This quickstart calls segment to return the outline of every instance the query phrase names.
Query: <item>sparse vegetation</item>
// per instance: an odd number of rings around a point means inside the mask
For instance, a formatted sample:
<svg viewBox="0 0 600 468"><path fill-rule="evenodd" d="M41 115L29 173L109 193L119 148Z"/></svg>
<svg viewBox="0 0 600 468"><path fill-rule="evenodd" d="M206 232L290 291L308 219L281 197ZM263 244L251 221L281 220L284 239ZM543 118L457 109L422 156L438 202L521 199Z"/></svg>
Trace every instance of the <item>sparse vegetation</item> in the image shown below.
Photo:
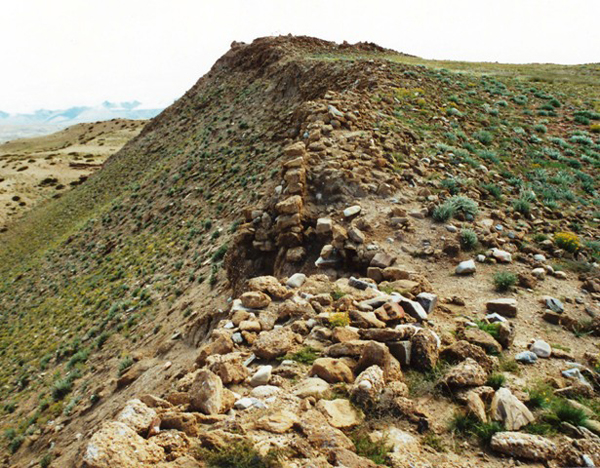
<svg viewBox="0 0 600 468"><path fill-rule="evenodd" d="M517 281L517 277L514 273L506 271L500 271L495 273L493 278L493 282L496 290L500 292L508 291L512 289L515 285Z"/></svg>

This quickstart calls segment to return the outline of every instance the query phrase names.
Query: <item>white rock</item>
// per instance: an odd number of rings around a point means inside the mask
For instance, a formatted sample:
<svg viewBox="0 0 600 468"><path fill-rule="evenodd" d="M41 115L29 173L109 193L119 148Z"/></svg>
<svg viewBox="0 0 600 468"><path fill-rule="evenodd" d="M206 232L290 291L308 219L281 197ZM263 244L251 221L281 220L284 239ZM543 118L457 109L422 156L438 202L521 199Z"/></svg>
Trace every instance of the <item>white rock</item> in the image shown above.
<svg viewBox="0 0 600 468"><path fill-rule="evenodd" d="M250 393L251 396L255 398L267 398L272 397L281 393L282 391L280 388L272 385L261 385L253 389Z"/></svg>
<svg viewBox="0 0 600 468"><path fill-rule="evenodd" d="M535 259L533 260L540 262L544 262L546 261L546 257L542 254L535 254L533 258Z"/></svg>
<svg viewBox="0 0 600 468"><path fill-rule="evenodd" d="M478 263L484 263L486 259L485 255L481 254L478 254L476 258Z"/></svg>
<svg viewBox="0 0 600 468"><path fill-rule="evenodd" d="M464 261L460 263L459 264L456 268L455 273L458 275L463 275L475 273L476 269L476 267L475 263L472 259L470 260Z"/></svg>
<svg viewBox="0 0 600 468"><path fill-rule="evenodd" d="M345 209L343 212L344 217L350 217L356 215L361 212L361 208L362 209L359 205L355 205Z"/></svg>
<svg viewBox="0 0 600 468"><path fill-rule="evenodd" d="M266 365L258 368L258 369L250 379L250 385L254 387L258 387L259 386L268 384L271 377L272 367L271 365Z"/></svg>
<svg viewBox="0 0 600 468"><path fill-rule="evenodd" d="M512 261L512 256L509 252L499 249L496 248L492 249L492 256L498 261L502 263L511 263Z"/></svg>
<svg viewBox="0 0 600 468"><path fill-rule="evenodd" d="M297 288L301 287L304 283L306 279L306 275L302 273L296 273L290 277L286 283L287 286L291 288Z"/></svg>
<svg viewBox="0 0 600 468"><path fill-rule="evenodd" d="M532 275L538 279L541 280L545 279L546 273L546 269L542 267L540 267L532 270Z"/></svg>
<svg viewBox="0 0 600 468"><path fill-rule="evenodd" d="M549 358L551 354L551 349L550 345L546 342L542 340L536 340L531 346L531 351L541 358Z"/></svg>
<svg viewBox="0 0 600 468"><path fill-rule="evenodd" d="M245 397L240 399L235 402L234 407L239 410L245 410L253 406L255 402L259 401L255 398Z"/></svg>

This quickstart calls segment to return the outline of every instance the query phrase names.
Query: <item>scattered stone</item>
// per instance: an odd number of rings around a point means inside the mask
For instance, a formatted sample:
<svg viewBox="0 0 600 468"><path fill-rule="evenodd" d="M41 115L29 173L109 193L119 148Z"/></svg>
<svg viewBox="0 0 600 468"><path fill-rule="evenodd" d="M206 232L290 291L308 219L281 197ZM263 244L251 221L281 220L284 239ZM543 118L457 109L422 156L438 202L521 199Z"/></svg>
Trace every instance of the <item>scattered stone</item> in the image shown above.
<svg viewBox="0 0 600 468"><path fill-rule="evenodd" d="M425 321L428 317L427 313L423 307L420 302L410 300L406 298L399 294L394 294L392 300L397 303L401 306L403 310L411 316L419 321Z"/></svg>
<svg viewBox="0 0 600 468"><path fill-rule="evenodd" d="M190 402L193 409L200 411L208 415L220 414L227 411L233 406L234 400L230 391L224 388L221 379L215 374L209 370L203 369L198 372L190 389Z"/></svg>
<svg viewBox="0 0 600 468"><path fill-rule="evenodd" d="M503 263L511 263L512 261L512 256L509 252L495 248L493 248L491 253L493 258L495 258L498 262Z"/></svg>
<svg viewBox="0 0 600 468"><path fill-rule="evenodd" d="M422 307L426 313L426 316L432 313L435 308L437 304L437 295L431 293L423 292L418 294L416 298L417 301Z"/></svg>
<svg viewBox="0 0 600 468"><path fill-rule="evenodd" d="M309 377L302 380L294 387L293 392L294 395L300 398L315 397L313 398L319 399L324 398L329 392L330 386L327 382L320 378L316 377Z"/></svg>
<svg viewBox="0 0 600 468"><path fill-rule="evenodd" d="M256 387L260 386L267 385L271 377L272 369L273 369L271 365L266 365L264 366L260 366L254 374L250 380L250 384L252 387Z"/></svg>
<svg viewBox="0 0 600 468"><path fill-rule="evenodd" d="M293 294L274 277L272 276L262 276L253 278L248 281L248 289L252 291L259 291L268 294L273 298L277 300L285 299Z"/></svg>
<svg viewBox="0 0 600 468"><path fill-rule="evenodd" d="M546 461L554 459L557 454L557 446L551 441L541 436L516 432L510 432L498 432L493 435L490 446L494 450L512 457L538 461Z"/></svg>
<svg viewBox="0 0 600 468"><path fill-rule="evenodd" d="M563 303L559 300L555 298L551 297L549 297L545 299L545 301L546 307L556 313L562 314L564 311L564 307Z"/></svg>
<svg viewBox="0 0 600 468"><path fill-rule="evenodd" d="M481 347L487 352L495 354L500 354L502 350L502 347L494 337L488 333L478 328L474 327L469 327L464 330L464 338L469 342Z"/></svg>
<svg viewBox="0 0 600 468"><path fill-rule="evenodd" d="M509 431L515 431L535 420L534 416L528 408L515 396L511 392L508 388L502 387L497 390L492 401L490 409L490 413L493 420L499 421L503 422L505 428Z"/></svg>
<svg viewBox="0 0 600 468"><path fill-rule="evenodd" d="M546 261L546 257L542 254L535 254L533 257L534 260L538 262L544 262Z"/></svg>
<svg viewBox="0 0 600 468"><path fill-rule="evenodd" d="M531 271L531 274L536 278L539 280L544 280L546 276L546 271L545 269L540 267L541 268L536 268Z"/></svg>
<svg viewBox="0 0 600 468"><path fill-rule="evenodd" d="M347 399L338 399L334 400L321 400L318 402L316 407L322 412L327 419L330 425L336 428L344 430L352 429L360 424L361 419L359 414Z"/></svg>
<svg viewBox="0 0 600 468"><path fill-rule="evenodd" d="M374 366L380 367L383 371L386 382L398 380L402 380L403 377L400 364L391 354L387 346L383 344L372 341L370 341L364 348L360 359L356 367L355 372L359 373L368 368Z"/></svg>
<svg viewBox="0 0 600 468"><path fill-rule="evenodd" d="M376 285L368 282L366 281L360 280L352 276L348 281L349 286L353 287L360 290L366 290L370 288L376 288Z"/></svg>
<svg viewBox="0 0 600 468"><path fill-rule="evenodd" d="M344 217L348 218L356 215L360 213L362 208L358 205L354 205L345 209L343 212Z"/></svg>
<svg viewBox="0 0 600 468"><path fill-rule="evenodd" d="M515 356L515 360L522 363L529 364L533 364L537 361L538 357L536 354L530 351L525 351L520 353L519 353Z"/></svg>
<svg viewBox="0 0 600 468"><path fill-rule="evenodd" d="M220 377L222 382L226 385L243 382L247 378L249 373L247 368L243 364L241 355L238 353L232 353L225 355L218 355L210 356L207 360L208 369L210 370Z"/></svg>
<svg viewBox="0 0 600 468"><path fill-rule="evenodd" d="M329 383L336 383L341 382L352 383L354 380L354 376L351 369L341 360L330 358L320 358L315 360L309 374L311 376L317 376Z"/></svg>
<svg viewBox="0 0 600 468"><path fill-rule="evenodd" d="M306 275L302 273L296 273L293 275L287 280L286 285L291 288L300 288L304 283L306 279Z"/></svg>
<svg viewBox="0 0 600 468"><path fill-rule="evenodd" d="M541 358L549 358L552 353L552 349L550 345L546 342L542 340L537 340L531 345L530 350Z"/></svg>
<svg viewBox="0 0 600 468"><path fill-rule="evenodd" d="M258 419L256 423L256 428L278 434L282 434L287 432L294 426L299 424L299 417L294 413L287 410L282 410L273 412Z"/></svg>
<svg viewBox="0 0 600 468"><path fill-rule="evenodd" d="M476 361L470 358L466 358L464 361L449 370L442 380L443 384L450 388L459 388L471 386L479 386L484 384L487 378L487 373Z"/></svg>
<svg viewBox="0 0 600 468"><path fill-rule="evenodd" d="M510 298L500 298L498 299L491 300L486 303L486 308L489 313L497 313L501 315L506 317L513 318L517 316L517 303L516 299Z"/></svg>
<svg viewBox="0 0 600 468"><path fill-rule="evenodd" d="M468 391L466 397L466 402L467 412L473 415L481 422L486 423L487 421L487 417L484 403L480 396L477 392L472 391Z"/></svg>
<svg viewBox="0 0 600 468"><path fill-rule="evenodd" d="M384 374L382 369L378 366L371 366L358 375L351 390L351 396L359 402L364 403L371 403L375 402L383 389L385 385Z"/></svg>
<svg viewBox="0 0 600 468"><path fill-rule="evenodd" d="M396 258L384 252L379 252L371 259L370 266L384 269L390 267L394 263Z"/></svg>
<svg viewBox="0 0 600 468"><path fill-rule="evenodd" d="M468 358L472 359L480 365L487 372L491 372L494 366L494 362L485 352L481 347L470 343L464 340L459 340L442 350L440 355L445 360L452 363L463 361Z"/></svg>
<svg viewBox="0 0 600 468"><path fill-rule="evenodd" d="M439 352L439 346L435 336L430 332L426 331L422 331L415 334L411 339L411 366L420 371L428 371L433 369L437 363Z"/></svg>
<svg viewBox="0 0 600 468"><path fill-rule="evenodd" d="M469 260L461 262L456 268L454 272L458 275L465 275L472 274L476 272L476 266L474 261L472 260Z"/></svg>

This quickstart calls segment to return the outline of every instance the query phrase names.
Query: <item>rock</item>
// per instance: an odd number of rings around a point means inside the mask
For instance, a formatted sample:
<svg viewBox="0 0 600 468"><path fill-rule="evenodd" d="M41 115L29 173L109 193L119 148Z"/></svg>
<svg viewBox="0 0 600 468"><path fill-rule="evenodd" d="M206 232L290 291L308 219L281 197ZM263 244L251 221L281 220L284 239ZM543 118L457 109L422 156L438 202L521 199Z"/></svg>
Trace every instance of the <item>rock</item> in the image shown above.
<svg viewBox="0 0 600 468"><path fill-rule="evenodd" d="M243 366L241 354L237 353L232 353L225 355L218 355L210 356L207 360L208 369L210 370L220 377L222 383L226 385L234 383L238 383L242 382L247 378L249 373L247 368Z"/></svg>
<svg viewBox="0 0 600 468"><path fill-rule="evenodd" d="M422 306L427 315L433 312L437 304L437 296L434 294L425 292L421 292L423 293L418 294L416 298L417 302Z"/></svg>
<svg viewBox="0 0 600 468"><path fill-rule="evenodd" d="M329 383L336 383L341 382L352 383L354 380L354 376L351 369L342 361L338 359L328 358L320 358L315 360L309 374L311 376L317 376Z"/></svg>
<svg viewBox="0 0 600 468"><path fill-rule="evenodd" d="M487 423L487 417L484 403L481 398L480 395L473 391L469 391L466 396L466 400L467 412L475 416L480 422Z"/></svg>
<svg viewBox="0 0 600 468"><path fill-rule="evenodd" d="M559 279L564 280L568 279L566 272L562 271L555 271L554 274L555 278Z"/></svg>
<svg viewBox="0 0 600 468"><path fill-rule="evenodd" d="M517 303L516 299L510 298L500 298L498 299L491 300L486 303L486 310L490 313L497 313L501 315L506 317L513 318L517 316Z"/></svg>
<svg viewBox="0 0 600 468"><path fill-rule="evenodd" d="M402 268L396 267L387 267L382 270L383 278L388 281L392 281L403 280L409 279L410 273Z"/></svg>
<svg viewBox="0 0 600 468"><path fill-rule="evenodd" d="M301 416L300 425L301 430L312 447L325 454L328 455L331 450L347 449L354 450L354 445L350 439L347 438L341 430L331 427L328 423L326 418L317 410L312 409L307 411Z"/></svg>
<svg viewBox="0 0 600 468"><path fill-rule="evenodd" d="M351 390L351 397L360 403L374 403L385 386L384 374L382 369L378 366L371 366L358 375Z"/></svg>
<svg viewBox="0 0 600 468"><path fill-rule="evenodd" d="M394 263L396 258L384 252L378 252L372 259L370 263L370 267L375 267L383 269L390 267Z"/></svg>
<svg viewBox="0 0 600 468"><path fill-rule="evenodd" d="M112 468L117 466L121 468L137 468L141 466L154 466L165 458L165 451L151 440L145 440L126 424L118 421L104 422L100 429L94 434L87 445L83 460L83 468Z"/></svg>
<svg viewBox="0 0 600 468"><path fill-rule="evenodd" d="M386 328L386 323L378 319L377 316L374 312L362 312L355 310L351 310L349 313L349 317L353 326L360 328L366 329L373 328Z"/></svg>
<svg viewBox="0 0 600 468"><path fill-rule="evenodd" d="M496 354L500 354L502 350L502 346L488 333L478 328L471 327L464 330L464 338L469 342L479 346L483 348L486 352Z"/></svg>
<svg viewBox="0 0 600 468"><path fill-rule="evenodd" d="M203 367L206 363L208 357L215 354L224 355L230 353L234 350L234 344L230 336L225 333L219 333L213 340L213 341L203 346L202 347L196 359L196 365L199 367Z"/></svg>
<svg viewBox="0 0 600 468"><path fill-rule="evenodd" d="M508 388L502 387L496 391L490 407L490 413L493 420L499 421L503 422L505 428L509 431L515 431L535 420L534 416L528 408L515 396L511 392Z"/></svg>
<svg viewBox="0 0 600 468"><path fill-rule="evenodd" d="M541 358L550 358L552 351L552 349L548 343L542 340L537 340L531 345L530 350Z"/></svg>
<svg viewBox="0 0 600 468"><path fill-rule="evenodd" d="M328 347L325 352L326 355L332 357L350 357L359 358L368 342L360 340L353 340L335 344Z"/></svg>
<svg viewBox="0 0 600 468"><path fill-rule="evenodd" d="M304 379L297 383L293 390L293 394L298 397L301 398L313 397L317 399L320 399L326 396L329 392L330 386L327 382L322 379L317 377L313 378L308 377Z"/></svg>
<svg viewBox="0 0 600 468"><path fill-rule="evenodd" d="M331 233L333 229L333 221L329 218L320 218L317 220L316 229L316 233L319 235L327 235Z"/></svg>
<svg viewBox="0 0 600 468"><path fill-rule="evenodd" d="M263 359L270 360L274 359L287 353L293 346L296 340L296 335L288 328L280 328L269 331L264 331L260 333L253 345L253 351L256 356Z"/></svg>
<svg viewBox="0 0 600 468"><path fill-rule="evenodd" d="M330 425L336 428L344 430L351 429L359 425L361 420L360 415L351 404L349 400L345 399L337 399L335 400L320 400L317 404L317 408L326 418Z"/></svg>
<svg viewBox="0 0 600 468"><path fill-rule="evenodd" d="M348 218L356 215L360 213L362 208L358 205L354 205L345 209L343 212L344 217Z"/></svg>
<svg viewBox="0 0 600 468"><path fill-rule="evenodd" d="M381 307L377 308L374 312L377 318L382 321L386 322L393 321L410 321L407 316L404 310L398 303L394 302L385 302Z"/></svg>
<svg viewBox="0 0 600 468"><path fill-rule="evenodd" d="M411 359L412 343L409 341L394 341L387 343L388 348L393 357L394 357L400 362L401 366L409 366L411 363Z"/></svg>
<svg viewBox="0 0 600 468"><path fill-rule="evenodd" d="M515 360L522 363L529 364L533 364L537 361L537 357L538 358L536 354L530 351L526 351L519 353L515 356Z"/></svg>
<svg viewBox="0 0 600 468"><path fill-rule="evenodd" d="M182 432L191 437L197 437L199 430L199 422L197 418L197 414L188 413L177 411L168 411L161 414L161 430L166 430L173 429Z"/></svg>
<svg viewBox="0 0 600 468"><path fill-rule="evenodd" d="M398 380L402 380L403 377L400 364L391 354L386 345L372 341L370 341L364 348L360 359L354 372L359 373L372 366L379 366L383 371L386 382Z"/></svg>
<svg viewBox="0 0 600 468"><path fill-rule="evenodd" d="M240 298L244 307L248 308L257 309L261 309L267 307L271 302L271 298L266 294L262 292L258 291L250 291L242 294Z"/></svg>
<svg viewBox="0 0 600 468"><path fill-rule="evenodd" d="M332 340L337 343L342 343L354 340L360 339L359 330L353 327L345 326L347 327L335 327L332 333Z"/></svg>
<svg viewBox="0 0 600 468"><path fill-rule="evenodd" d="M257 277L248 280L248 290L263 292L277 300L285 299L293 294L274 277L272 276L263 276Z"/></svg>
<svg viewBox="0 0 600 468"><path fill-rule="evenodd" d="M387 328L366 328L362 329L358 329L358 333L361 339L366 340L382 342L386 342L402 340L406 337L406 333L402 330Z"/></svg>
<svg viewBox="0 0 600 468"><path fill-rule="evenodd" d="M264 385L267 385L271 377L271 373L273 368L271 365L266 365L264 366L260 366L254 374L250 380L250 384L252 387L256 387Z"/></svg>
<svg viewBox="0 0 600 468"><path fill-rule="evenodd" d="M364 233L354 226L351 226L348 230L348 236L351 241L357 244L364 244L366 239Z"/></svg>
<svg viewBox="0 0 600 468"><path fill-rule="evenodd" d="M341 448L343 449L338 449L330 451L329 459L330 463L335 463L335 467L352 468L377 468L380 466L368 459L360 456L350 450Z"/></svg>
<svg viewBox="0 0 600 468"><path fill-rule="evenodd" d="M414 436L407 432L392 426L391 426L382 431L375 431L370 434L371 440L375 442L385 440L386 444L390 445L393 454L405 454L408 452L414 454L418 454L420 451L420 443ZM396 466L395 464L391 466Z"/></svg>
<svg viewBox="0 0 600 468"><path fill-rule="evenodd" d="M534 260L538 262L544 262L546 261L546 257L542 254L535 254L533 257Z"/></svg>
<svg viewBox="0 0 600 468"><path fill-rule="evenodd" d="M160 426L160 420L155 410L149 407L138 399L134 399L129 401L117 416L116 420L125 424L135 431L137 433L145 437L152 428Z"/></svg>
<svg viewBox="0 0 600 468"><path fill-rule="evenodd" d="M372 283L358 279L352 276L349 280L348 282L349 286L353 287L360 290L366 290L370 288L376 288L376 285Z"/></svg>
<svg viewBox="0 0 600 468"><path fill-rule="evenodd" d="M209 415L220 414L230 409L233 405L231 394L227 389L224 389L221 379L215 374L209 370L203 369L198 372L190 389L190 402L193 409L197 410Z"/></svg>
<svg viewBox="0 0 600 468"><path fill-rule="evenodd" d="M436 366L439 353L439 348L438 343L435 337L431 332L425 331L420 331L411 338L411 366L422 372L431 370Z"/></svg>
<svg viewBox="0 0 600 468"><path fill-rule="evenodd" d="M290 214L292 215L301 212L303 207L303 201L301 195L294 195L278 203L275 207L276 211L280 214Z"/></svg>
<svg viewBox="0 0 600 468"><path fill-rule="evenodd" d="M118 378L117 383L117 388L121 388L125 387L129 385L139 378L144 372L148 370L149 366L140 362L138 362L131 367L122 375Z"/></svg>
<svg viewBox="0 0 600 468"><path fill-rule="evenodd" d="M541 268L536 268L531 271L531 274L536 278L539 280L544 280L546 276L546 271L544 268L540 267Z"/></svg>
<svg viewBox="0 0 600 468"><path fill-rule="evenodd" d="M308 301L297 296L295 296L290 299L286 300L282 303L280 305L277 312L278 319L286 319L290 317L299 318L308 318L314 316L315 312L313 306Z"/></svg>
<svg viewBox="0 0 600 468"><path fill-rule="evenodd" d="M443 359L451 363L456 363L464 360L470 358L479 363L486 372L491 372L494 366L494 362L484 351L481 347L470 343L464 340L460 340L442 350L440 354Z"/></svg>
<svg viewBox="0 0 600 468"><path fill-rule="evenodd" d="M257 399L252 397L244 397L235 401L234 406L236 409L241 410L246 410L254 406L260 407L264 408L266 406Z"/></svg>
<svg viewBox="0 0 600 468"><path fill-rule="evenodd" d="M306 279L306 275L302 273L296 273L293 275L287 280L286 285L291 288L300 288L304 283Z"/></svg>
<svg viewBox="0 0 600 468"><path fill-rule="evenodd" d="M472 274L476 272L476 267L475 263L472 259L470 260L464 261L458 264L458 265L455 270L456 275L465 275Z"/></svg>
<svg viewBox="0 0 600 468"><path fill-rule="evenodd" d="M287 432L294 426L299 424L299 417L294 413L287 410L279 410L266 415L260 418L256 422L256 428L264 430L273 433L282 434Z"/></svg>
<svg viewBox="0 0 600 468"><path fill-rule="evenodd" d="M562 314L564 311L564 306L562 302L555 298L549 297L545 299L545 301L546 307L556 313Z"/></svg>
<svg viewBox="0 0 600 468"><path fill-rule="evenodd" d="M514 340L516 333L516 329L514 325L508 322L499 322L496 327L497 333L497 340L501 345L504 349L508 349L512 344Z"/></svg>
<svg viewBox="0 0 600 468"><path fill-rule="evenodd" d="M242 320L244 321L240 322L239 327L240 331L250 332L253 333L257 333L261 331L262 329L261 323L257 320ZM232 338L233 340L233 335Z"/></svg>
<svg viewBox="0 0 600 468"><path fill-rule="evenodd" d="M419 302L408 299L398 294L394 294L392 300L400 305L404 311L412 317L419 321L424 321L428 319L428 315L424 308Z"/></svg>
<svg viewBox="0 0 600 468"><path fill-rule="evenodd" d="M477 362L470 358L466 358L464 361L450 369L441 382L449 388L460 388L470 386L479 386L484 384L487 378L487 373Z"/></svg>
<svg viewBox="0 0 600 468"><path fill-rule="evenodd" d="M516 432L510 432L497 432L492 437L490 446L492 450L517 458L521 458L538 461L545 461L554 459L557 454L557 446L551 441L541 436Z"/></svg>
<svg viewBox="0 0 600 468"><path fill-rule="evenodd" d="M494 248L491 253L492 257L496 259L498 262L503 263L511 263L512 261L512 256L510 253L500 249Z"/></svg>
<svg viewBox="0 0 600 468"><path fill-rule="evenodd" d="M249 396L260 399L264 399L276 396L282 393L282 388L272 385L261 385L252 389Z"/></svg>
<svg viewBox="0 0 600 468"><path fill-rule="evenodd" d="M163 449L167 455L167 460L171 461L174 463L166 465L173 468L193 468L197 466L194 460L185 456L191 448L191 444L190 440L186 434L180 431L174 430L166 430L154 435L150 440ZM186 457L189 463L185 465L179 463L180 457ZM160 467L164 465L156 465Z"/></svg>

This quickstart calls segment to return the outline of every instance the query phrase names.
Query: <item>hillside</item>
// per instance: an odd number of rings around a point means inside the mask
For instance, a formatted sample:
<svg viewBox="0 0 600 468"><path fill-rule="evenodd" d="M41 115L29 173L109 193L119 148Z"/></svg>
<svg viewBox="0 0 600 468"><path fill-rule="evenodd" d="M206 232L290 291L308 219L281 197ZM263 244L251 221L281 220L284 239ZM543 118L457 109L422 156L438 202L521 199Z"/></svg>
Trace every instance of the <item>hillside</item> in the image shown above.
<svg viewBox="0 0 600 468"><path fill-rule="evenodd" d="M46 136L20 139L0 144L0 225L4 230L10 222L39 202L51 198L58 198L68 189L85 181L90 174L99 169L107 158L122 148L124 144L139 133L147 121L116 119L109 121L74 125L63 130Z"/></svg>
<svg viewBox="0 0 600 468"><path fill-rule="evenodd" d="M236 43L182 98L158 116L87 180L57 199L34 208L0 237L0 398L3 406L4 466L171 467L214 466L465 466L510 466L516 463L570 467L600 460L598 377L600 214L597 171L600 161L600 66L580 66L476 64L426 61L366 43L339 45L309 37L260 38L249 44Z"/></svg>

